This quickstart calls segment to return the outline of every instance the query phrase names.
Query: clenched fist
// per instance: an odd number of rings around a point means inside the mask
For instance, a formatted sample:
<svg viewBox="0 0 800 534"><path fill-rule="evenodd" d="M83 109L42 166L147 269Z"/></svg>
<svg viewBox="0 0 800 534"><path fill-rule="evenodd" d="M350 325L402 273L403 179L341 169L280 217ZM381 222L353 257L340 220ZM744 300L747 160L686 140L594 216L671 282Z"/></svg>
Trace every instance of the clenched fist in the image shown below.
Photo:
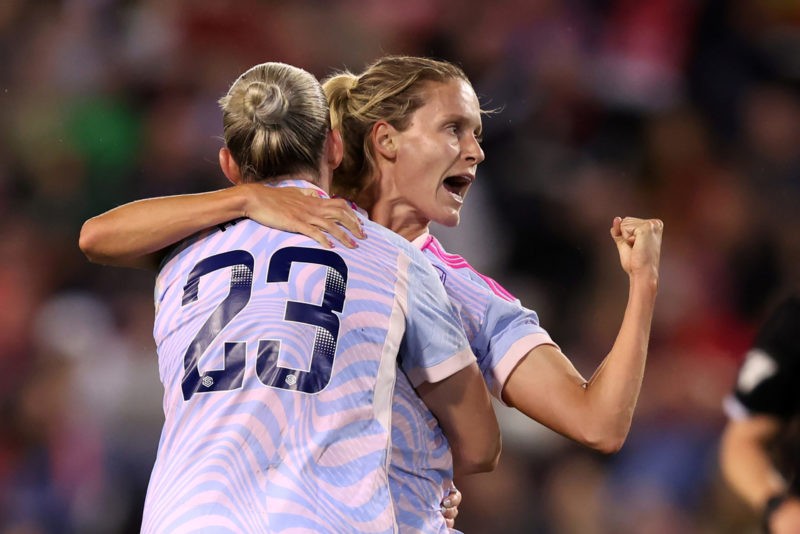
<svg viewBox="0 0 800 534"><path fill-rule="evenodd" d="M657 281L663 230L663 222L658 219L643 219L632 217L615 217L610 230L611 235L618 248L622 268L632 277L647 276L654 277Z"/></svg>

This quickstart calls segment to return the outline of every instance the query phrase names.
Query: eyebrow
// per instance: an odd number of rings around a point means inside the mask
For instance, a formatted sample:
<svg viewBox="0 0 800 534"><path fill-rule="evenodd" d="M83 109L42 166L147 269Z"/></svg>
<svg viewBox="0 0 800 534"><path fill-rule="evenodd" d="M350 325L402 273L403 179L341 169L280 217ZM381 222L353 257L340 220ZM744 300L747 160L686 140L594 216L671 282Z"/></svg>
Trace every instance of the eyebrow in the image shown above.
<svg viewBox="0 0 800 534"><path fill-rule="evenodd" d="M461 114L449 114L442 119L442 123L456 123L462 126L473 122L468 116ZM482 121L478 120L476 131L479 135L482 131Z"/></svg>

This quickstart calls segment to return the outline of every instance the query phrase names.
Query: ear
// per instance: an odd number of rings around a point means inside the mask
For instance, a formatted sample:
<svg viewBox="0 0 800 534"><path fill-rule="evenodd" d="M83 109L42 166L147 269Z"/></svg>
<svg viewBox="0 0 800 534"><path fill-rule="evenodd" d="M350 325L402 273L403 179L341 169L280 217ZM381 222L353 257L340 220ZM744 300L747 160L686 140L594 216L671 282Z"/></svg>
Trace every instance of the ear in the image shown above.
<svg viewBox="0 0 800 534"><path fill-rule="evenodd" d="M390 160L394 160L397 152L397 136L399 132L392 125L385 121L379 121L374 124L370 133L370 137L376 154Z"/></svg>
<svg viewBox="0 0 800 534"><path fill-rule="evenodd" d="M222 147L219 152L219 163L223 172L230 182L237 185L243 182L239 166L235 161L230 151L227 147Z"/></svg>
<svg viewBox="0 0 800 534"><path fill-rule="evenodd" d="M338 129L334 129L329 132L326 144L326 160L331 170L336 169L342 162L344 149L343 144L343 139L341 133Z"/></svg>

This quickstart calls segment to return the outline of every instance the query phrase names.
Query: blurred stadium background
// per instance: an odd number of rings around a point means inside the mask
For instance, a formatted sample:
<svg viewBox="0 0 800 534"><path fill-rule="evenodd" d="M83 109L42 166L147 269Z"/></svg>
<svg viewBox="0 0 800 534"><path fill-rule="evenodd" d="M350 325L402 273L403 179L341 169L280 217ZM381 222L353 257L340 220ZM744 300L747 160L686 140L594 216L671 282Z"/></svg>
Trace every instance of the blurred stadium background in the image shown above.
<svg viewBox="0 0 800 534"><path fill-rule="evenodd" d="M82 220L126 201L148 196L226 187L215 161L221 127L216 101L240 71L263 60L284 60L322 76L345 66L356 71L385 52L432 55L462 64L485 105L503 110L485 121L486 156L458 230L436 229L444 244L502 283L540 314L542 322L587 377L612 343L626 299L627 282L608 232L613 215L658 217L666 221L661 283L647 373L630 439L619 454L607 457L592 453L502 409L505 449L498 472L460 482L465 498L457 526L469 533L691 534L756 532L757 522L721 483L715 461L723 418L720 405L763 311L784 291L799 284L800 247L800 3L796 0L373 0L274 0L1 0L0 5L0 373L0 533L138 533L138 517L162 421L160 386L152 337L152 273L91 266L78 251L77 238Z"/></svg>

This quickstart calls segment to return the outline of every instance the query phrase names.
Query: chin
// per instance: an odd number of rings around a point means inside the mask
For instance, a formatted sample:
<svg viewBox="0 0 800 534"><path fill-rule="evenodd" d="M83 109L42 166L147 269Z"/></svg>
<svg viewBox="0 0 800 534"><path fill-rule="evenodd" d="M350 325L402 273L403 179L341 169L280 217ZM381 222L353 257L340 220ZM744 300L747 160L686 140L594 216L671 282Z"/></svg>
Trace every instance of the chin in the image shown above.
<svg viewBox="0 0 800 534"><path fill-rule="evenodd" d="M450 213L436 219L435 218L435 222L443 226L448 227L456 227L460 222L460 215L459 211L454 213Z"/></svg>

